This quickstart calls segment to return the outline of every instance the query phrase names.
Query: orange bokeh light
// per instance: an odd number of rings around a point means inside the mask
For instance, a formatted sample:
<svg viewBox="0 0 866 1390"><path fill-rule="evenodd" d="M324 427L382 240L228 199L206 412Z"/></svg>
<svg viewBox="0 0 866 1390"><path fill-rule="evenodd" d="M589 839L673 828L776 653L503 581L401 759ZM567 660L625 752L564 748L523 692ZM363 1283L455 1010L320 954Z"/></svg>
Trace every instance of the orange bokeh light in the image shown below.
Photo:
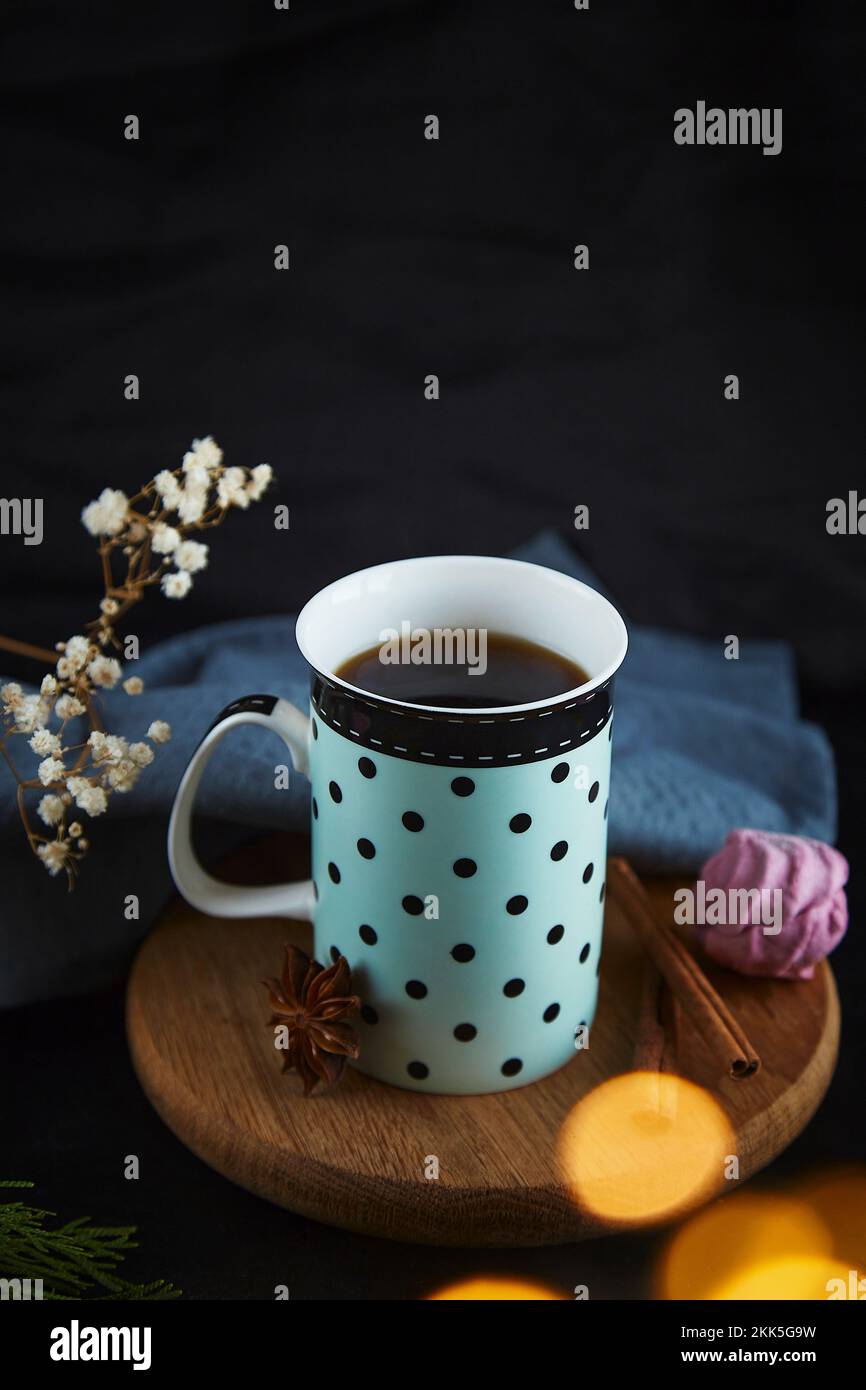
<svg viewBox="0 0 866 1390"><path fill-rule="evenodd" d="M850 1164L833 1166L813 1175L797 1187L798 1196L821 1217L830 1234L833 1252L846 1259L866 1274L866 1167Z"/></svg>
<svg viewBox="0 0 866 1390"><path fill-rule="evenodd" d="M775 1260L768 1260L737 1271L729 1281L720 1285L712 1297L719 1300L828 1300L829 1288L837 1281L847 1284L847 1267L843 1267L837 1258L827 1255L798 1255Z"/></svg>
<svg viewBox="0 0 866 1390"><path fill-rule="evenodd" d="M727 1292L759 1268L829 1255L829 1236L823 1222L805 1205L793 1199L744 1191L735 1193L691 1218L673 1237L661 1261L660 1292L667 1299L715 1299L738 1296Z"/></svg>
<svg viewBox="0 0 866 1390"><path fill-rule="evenodd" d="M578 1204L607 1221L636 1225L667 1219L707 1199L723 1186L726 1158L734 1152L734 1136L725 1112L705 1090L679 1076L631 1071L604 1082L579 1101L563 1123L556 1156L562 1177Z"/></svg>
<svg viewBox="0 0 866 1390"><path fill-rule="evenodd" d="M531 1301L559 1301L564 1299L564 1295L539 1284L490 1276L480 1276L453 1284L428 1296L431 1301L497 1301L508 1300Z"/></svg>

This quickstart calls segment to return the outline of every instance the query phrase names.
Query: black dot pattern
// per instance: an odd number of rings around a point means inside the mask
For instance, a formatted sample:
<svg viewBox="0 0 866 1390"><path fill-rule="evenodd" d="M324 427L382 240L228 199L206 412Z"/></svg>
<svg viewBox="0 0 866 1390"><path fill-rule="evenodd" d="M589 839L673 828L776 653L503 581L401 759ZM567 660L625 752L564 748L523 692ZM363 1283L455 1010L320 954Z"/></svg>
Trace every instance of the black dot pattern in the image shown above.
<svg viewBox="0 0 866 1390"><path fill-rule="evenodd" d="M474 959L476 953L475 948L468 944L464 943L456 944L452 949L451 954L454 960L462 964L467 963Z"/></svg>
<svg viewBox="0 0 866 1390"><path fill-rule="evenodd" d="M487 783L487 768L467 762L461 774L452 764L438 788L419 775L416 792L394 804L390 749L361 738L362 748L350 746L348 721L343 739L350 751L316 781L316 761L332 748L328 729L312 759L315 794L311 798L317 876L343 887L330 898L326 888L317 930L328 932L329 914L354 903L362 924L334 917L332 928L355 966L375 973L376 1001L360 1005L360 1024L379 1028L378 1046L396 1059L397 1075L448 1093L463 1059L464 1074L474 1078L477 1067L491 1089L540 1075L540 1059L559 1065L557 1049L569 1051L574 1017L591 1016L601 960L599 937L606 891L603 823L608 817L607 776L598 764L586 790L569 789L575 761L564 744L527 776L520 764L510 793L505 776L499 788ZM416 892L378 902L381 885L406 877L409 883L441 898L442 919L422 920L428 899ZM482 856L477 831L493 834L493 852ZM544 946L558 946L568 939L568 951L548 956ZM392 958L398 942L402 967L394 979ZM541 725L534 743L542 744L553 728ZM449 801L451 796L477 802L464 809ZM335 963L342 953L336 944L324 948ZM447 974L467 966L465 975Z"/></svg>

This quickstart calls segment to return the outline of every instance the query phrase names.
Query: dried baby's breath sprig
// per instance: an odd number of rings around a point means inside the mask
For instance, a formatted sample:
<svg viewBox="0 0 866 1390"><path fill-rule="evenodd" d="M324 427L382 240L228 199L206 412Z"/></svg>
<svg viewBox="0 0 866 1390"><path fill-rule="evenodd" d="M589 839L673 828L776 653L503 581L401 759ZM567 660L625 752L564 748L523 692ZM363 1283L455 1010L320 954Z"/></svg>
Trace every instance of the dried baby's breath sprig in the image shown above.
<svg viewBox="0 0 866 1390"><path fill-rule="evenodd" d="M82 524L98 540L105 587L98 614L82 632L56 644L56 653L0 636L1 649L54 662L54 671L44 676L38 692L26 692L14 681L0 687L0 750L16 781L18 809L32 851L53 877L65 871L71 889L79 863L89 846L79 814L92 819L106 812L110 796L130 792L142 770L154 760L155 749L172 737L167 721L153 720L141 742L104 732L98 706L99 691L120 688L131 698L143 692L142 678L127 674L113 651L123 650L117 628L133 606L154 586L171 600L188 595L195 576L208 566L209 545L190 538L193 533L220 525L232 508L244 509L262 497L273 477L270 465L225 468L221 448L209 437L194 440L178 469L161 471L133 497L108 487L81 512ZM12 740L23 737L37 762L34 776L23 777L11 755ZM40 792L36 813L46 831L33 825L27 794ZM76 739L80 719L87 718L91 732L83 739Z"/></svg>

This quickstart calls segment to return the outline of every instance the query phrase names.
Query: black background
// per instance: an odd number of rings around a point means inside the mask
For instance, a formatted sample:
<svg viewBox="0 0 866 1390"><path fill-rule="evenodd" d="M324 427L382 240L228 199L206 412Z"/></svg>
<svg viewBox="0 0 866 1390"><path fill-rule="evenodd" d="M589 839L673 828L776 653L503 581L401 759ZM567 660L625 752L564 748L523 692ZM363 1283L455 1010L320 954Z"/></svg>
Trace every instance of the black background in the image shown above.
<svg viewBox="0 0 866 1390"><path fill-rule="evenodd" d="M160 468L176 466L193 435L215 434L231 463L271 462L279 477L269 500L291 506L291 531L276 533L262 504L215 538L211 567L182 607L155 599L135 619L144 641L227 617L297 608L321 583L366 563L427 552L505 552L545 525L569 533L576 503L591 507L580 549L633 620L708 636L786 637L796 645L806 712L827 727L840 764L842 849L855 861L861 843L866 766L861 728L866 667L864 537L826 535L826 502L863 482L864 21L855 4L706 4L529 3L302 3L114 4L79 5L7 4L0 104L3 130L3 495L45 497L45 544L0 537L3 631L46 645L76 629L97 598L97 557L77 513L106 484L131 491ZM136 1089L124 1050L121 987L107 995L3 1016L3 1168L38 1180L42 1204L143 1225L140 1276L167 1275L196 1297L268 1297L278 1281L299 1297L414 1296L446 1276L493 1266L593 1288L593 1297L647 1294L652 1238L489 1257L362 1241L273 1210L208 1172L163 1129ZM854 940L862 897L855 872L852 932L837 958L846 1022L839 1075L819 1117L773 1172L862 1154L863 947ZM756 148L680 148L673 143L673 110L697 103L784 108L783 153L772 159ZM122 1154L143 1154L142 1181L121 1180ZM573 270L574 244L590 245L590 272ZM291 270L274 270L275 244L290 246ZM141 400L124 400L125 374L140 376ZM723 378L739 375L741 400L724 401ZM440 375L441 400L424 400L426 374ZM122 138L128 113L142 122L139 142ZM428 113L442 122L439 142L422 137Z"/></svg>

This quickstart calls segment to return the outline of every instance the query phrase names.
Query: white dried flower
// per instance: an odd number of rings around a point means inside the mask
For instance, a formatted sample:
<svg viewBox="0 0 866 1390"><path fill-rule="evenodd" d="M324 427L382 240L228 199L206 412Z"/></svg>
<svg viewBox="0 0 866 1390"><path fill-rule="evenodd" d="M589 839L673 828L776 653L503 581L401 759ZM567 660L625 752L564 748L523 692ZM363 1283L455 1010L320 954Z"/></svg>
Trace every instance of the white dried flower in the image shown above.
<svg viewBox="0 0 866 1390"><path fill-rule="evenodd" d="M248 496L254 501L259 500L273 479L273 468L268 464L260 464L251 469L250 480L247 485Z"/></svg>
<svg viewBox="0 0 866 1390"><path fill-rule="evenodd" d="M107 785L119 793L125 793L132 789L139 774L139 767L129 758L125 758L110 767L104 779Z"/></svg>
<svg viewBox="0 0 866 1390"><path fill-rule="evenodd" d="M224 471L218 482L217 493L219 504L224 508L233 505L245 510L249 505L250 498L246 490L246 477L244 469L239 467L230 467Z"/></svg>
<svg viewBox="0 0 866 1390"><path fill-rule="evenodd" d="M90 816L94 817L104 813L107 808L107 797L103 788L90 782L86 778L80 777L69 778L68 786L75 799L75 804Z"/></svg>
<svg viewBox="0 0 866 1390"><path fill-rule="evenodd" d="M44 676L40 686L40 694L44 697L49 697L56 693L57 687L57 681L53 675L48 674Z"/></svg>
<svg viewBox="0 0 866 1390"><path fill-rule="evenodd" d="M22 696L22 689L20 685L16 683L6 683L0 690L0 696L6 709L13 710L20 704Z"/></svg>
<svg viewBox="0 0 866 1390"><path fill-rule="evenodd" d="M89 658L93 644L85 637L81 635L76 635L67 640L63 647L65 661L73 674L81 670Z"/></svg>
<svg viewBox="0 0 866 1390"><path fill-rule="evenodd" d="M147 731L147 737L155 743L160 744L168 742L171 738L172 734L170 725L165 721L157 720L152 722Z"/></svg>
<svg viewBox="0 0 866 1390"><path fill-rule="evenodd" d="M47 843L40 844L37 849L37 854L52 877L57 875L65 866L67 857L67 848L63 842L55 840Z"/></svg>
<svg viewBox="0 0 866 1390"><path fill-rule="evenodd" d="M207 466L192 455L187 454L184 462L185 488L186 492L195 492L206 494L211 482L211 477Z"/></svg>
<svg viewBox="0 0 866 1390"><path fill-rule="evenodd" d="M37 774L43 785L48 786L65 778L66 770L62 761L53 757L48 757L41 762L37 769Z"/></svg>
<svg viewBox="0 0 866 1390"><path fill-rule="evenodd" d="M161 470L154 479L155 488L167 510L175 510L181 495L180 485L174 473L168 470Z"/></svg>
<svg viewBox="0 0 866 1390"><path fill-rule="evenodd" d="M187 571L181 569L166 574L162 577L161 586L163 593L168 597L174 599L182 599L190 590L192 583L191 577Z"/></svg>
<svg viewBox="0 0 866 1390"><path fill-rule="evenodd" d="M60 795L50 794L42 797L38 805L37 810L40 817L46 825L53 826L59 823L63 818L65 807Z"/></svg>
<svg viewBox="0 0 866 1390"><path fill-rule="evenodd" d="M152 551L157 554L171 554L181 542L181 534L176 528L169 526L162 522L158 522L152 527L151 538Z"/></svg>
<svg viewBox="0 0 866 1390"><path fill-rule="evenodd" d="M210 435L200 439L194 439L190 450L185 454L182 467L185 473L189 473L197 467L202 467L208 472L220 465L223 458L223 452Z"/></svg>
<svg viewBox="0 0 866 1390"><path fill-rule="evenodd" d="M184 540L177 548L173 556L174 562L180 570L184 570L192 574L204 569L208 564L209 547L205 544L192 540Z"/></svg>
<svg viewBox="0 0 866 1390"><path fill-rule="evenodd" d="M107 797L103 789L97 786L90 786L76 798L76 805L92 818L103 814L107 808Z"/></svg>
<svg viewBox="0 0 866 1390"><path fill-rule="evenodd" d="M87 744L91 749L93 761L96 763L102 760L107 754L106 745L107 735L101 730L93 730L88 737Z"/></svg>
<svg viewBox="0 0 866 1390"><path fill-rule="evenodd" d="M100 603L100 610L104 615L113 616L119 611L119 605L117 601L110 597L104 597Z"/></svg>
<svg viewBox="0 0 866 1390"><path fill-rule="evenodd" d="M29 741L30 748L37 754L44 757L58 753L61 747L60 737L46 729L40 729L35 732Z"/></svg>
<svg viewBox="0 0 866 1390"><path fill-rule="evenodd" d="M16 728L21 732L25 733L32 732L44 726L50 714L50 708L40 695L30 694L23 697L14 708L14 717Z"/></svg>
<svg viewBox="0 0 866 1390"><path fill-rule="evenodd" d="M99 655L90 662L87 668L88 673L95 685L103 688L110 689L114 687L120 679L122 674L120 664L115 658Z"/></svg>
<svg viewBox="0 0 866 1390"><path fill-rule="evenodd" d="M69 827L69 835L73 838L78 839L83 833L83 827L79 822L75 821Z"/></svg>
<svg viewBox="0 0 866 1390"><path fill-rule="evenodd" d="M143 742L137 742L130 745L129 750L130 757L139 768L145 767L152 763L155 755L149 745Z"/></svg>
<svg viewBox="0 0 866 1390"><path fill-rule="evenodd" d="M107 734L99 730L94 730L89 736L87 741L92 753L92 760L94 764L115 763L128 755L128 742L123 736Z"/></svg>
<svg viewBox="0 0 866 1390"><path fill-rule="evenodd" d="M55 713L60 721L65 721L83 714L85 707L76 697L68 694L63 694L57 701L55 707Z"/></svg>
<svg viewBox="0 0 866 1390"><path fill-rule="evenodd" d="M184 490L179 500L177 509L180 520L187 525L196 523L200 520L206 508L207 496L207 487L189 484Z"/></svg>
<svg viewBox="0 0 866 1390"><path fill-rule="evenodd" d="M136 676L132 676L123 681L123 688L126 693L131 696L136 696L141 694L144 689L144 683L141 677Z"/></svg>
<svg viewBox="0 0 866 1390"><path fill-rule="evenodd" d="M128 508L128 498L122 491L105 488L97 500L93 501L82 511L81 520L92 536L115 535L122 530L126 520Z"/></svg>

